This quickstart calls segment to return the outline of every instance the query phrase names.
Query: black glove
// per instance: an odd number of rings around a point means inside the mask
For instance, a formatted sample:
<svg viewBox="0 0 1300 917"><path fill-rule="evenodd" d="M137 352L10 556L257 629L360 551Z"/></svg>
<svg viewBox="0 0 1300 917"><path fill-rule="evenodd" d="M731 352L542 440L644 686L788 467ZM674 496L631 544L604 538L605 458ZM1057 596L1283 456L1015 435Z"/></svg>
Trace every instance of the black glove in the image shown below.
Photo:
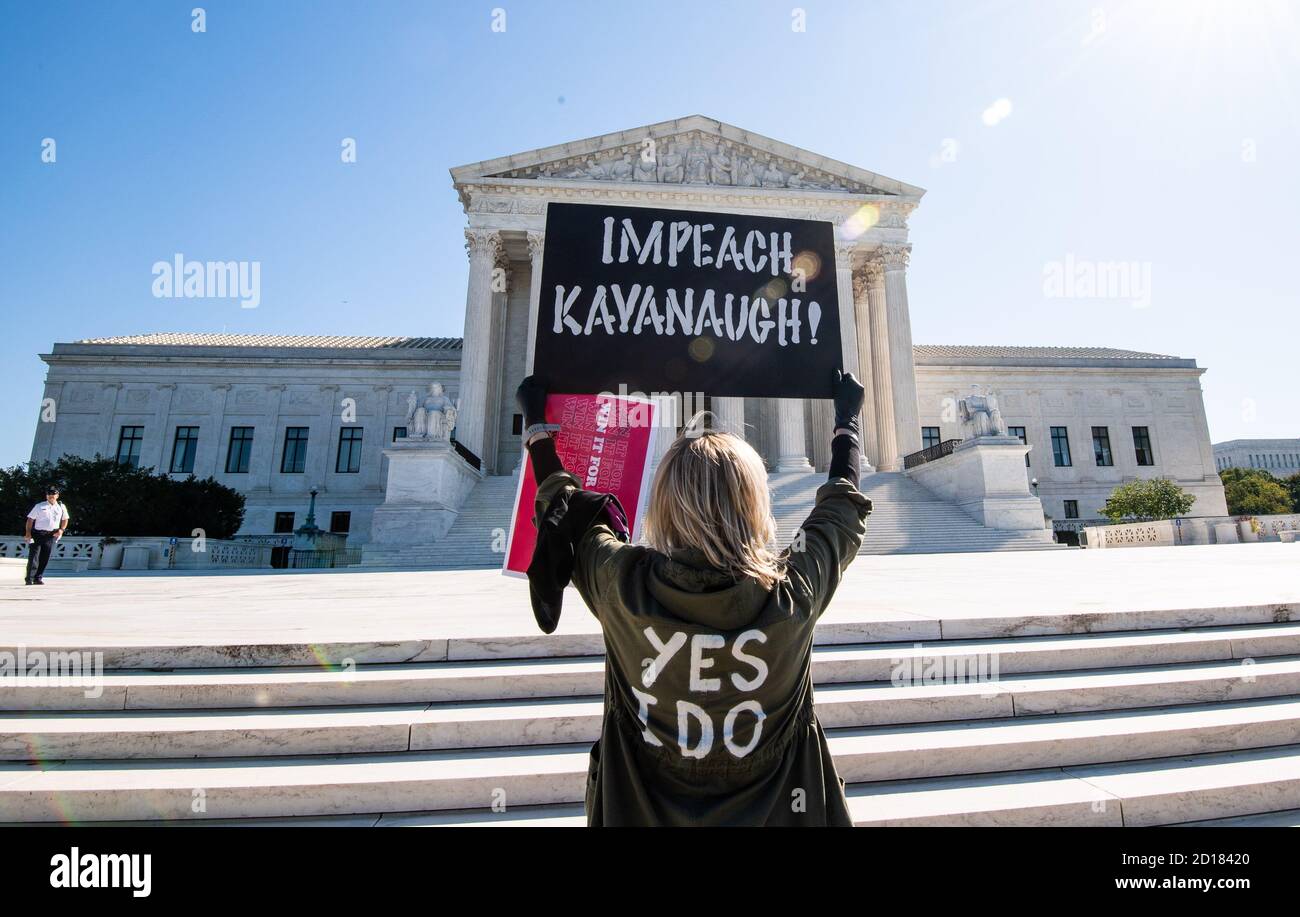
<svg viewBox="0 0 1300 917"><path fill-rule="evenodd" d="M545 422L545 409L547 397L547 386L535 376L530 375L521 382L516 391L516 403L524 417L524 426L528 427Z"/></svg>
<svg viewBox="0 0 1300 917"><path fill-rule="evenodd" d="M863 406L865 389L851 373L844 373L836 368L833 389L833 396L835 411L835 429L849 429L856 435L859 430L859 416Z"/></svg>

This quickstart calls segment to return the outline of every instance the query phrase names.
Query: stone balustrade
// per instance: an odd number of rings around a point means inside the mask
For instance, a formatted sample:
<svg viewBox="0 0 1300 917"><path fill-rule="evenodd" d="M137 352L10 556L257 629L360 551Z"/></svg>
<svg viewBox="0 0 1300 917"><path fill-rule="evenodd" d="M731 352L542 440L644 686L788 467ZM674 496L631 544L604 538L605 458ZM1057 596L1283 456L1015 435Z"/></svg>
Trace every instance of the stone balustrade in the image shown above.
<svg viewBox="0 0 1300 917"><path fill-rule="evenodd" d="M66 536L54 545L49 567L52 572L110 569L193 570L206 569L270 569L273 544L241 540L177 538L174 543L168 537L136 537L119 539L113 544L105 545L103 538L96 536ZM26 559L28 546L20 536L2 536L0 540L0 559ZM131 557L124 566L124 557L129 553Z"/></svg>
<svg viewBox="0 0 1300 917"><path fill-rule="evenodd" d="M1085 548L1194 545L1293 540L1295 536L1289 533L1300 532L1300 513L1262 516L1214 516L1090 526L1084 526Z"/></svg>

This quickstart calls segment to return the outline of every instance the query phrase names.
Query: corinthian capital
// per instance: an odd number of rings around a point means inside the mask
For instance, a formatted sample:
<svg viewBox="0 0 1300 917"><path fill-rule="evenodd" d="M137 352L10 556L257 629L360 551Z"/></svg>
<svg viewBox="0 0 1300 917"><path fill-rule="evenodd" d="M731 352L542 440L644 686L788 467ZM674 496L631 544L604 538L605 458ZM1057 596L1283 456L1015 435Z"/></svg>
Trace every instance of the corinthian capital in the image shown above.
<svg viewBox="0 0 1300 917"><path fill-rule="evenodd" d="M878 250L885 271L903 270L907 268L910 255L911 244L888 243L881 245Z"/></svg>
<svg viewBox="0 0 1300 917"><path fill-rule="evenodd" d="M865 269L860 269L853 272L852 278L853 292L855 301L861 301L866 298L869 285L869 281L867 273Z"/></svg>
<svg viewBox="0 0 1300 917"><path fill-rule="evenodd" d="M544 247L545 235L544 231L527 231L527 243L529 256L532 261L537 262L542 256Z"/></svg>
<svg viewBox="0 0 1300 917"><path fill-rule="evenodd" d="M884 264L879 253L873 253L864 264L861 273L867 286L870 287L883 284L884 276Z"/></svg>
<svg viewBox="0 0 1300 917"><path fill-rule="evenodd" d="M500 252L502 245L499 231L472 227L465 229L466 249L469 257L482 256L495 260Z"/></svg>

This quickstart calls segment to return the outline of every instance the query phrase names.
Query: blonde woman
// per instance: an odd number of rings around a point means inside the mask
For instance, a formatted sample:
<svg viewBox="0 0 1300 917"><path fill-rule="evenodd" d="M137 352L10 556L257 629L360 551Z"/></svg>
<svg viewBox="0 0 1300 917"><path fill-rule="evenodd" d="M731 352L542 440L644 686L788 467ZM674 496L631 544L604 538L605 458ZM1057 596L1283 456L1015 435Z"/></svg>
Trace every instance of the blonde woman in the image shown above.
<svg viewBox="0 0 1300 917"><path fill-rule="evenodd" d="M562 468L551 437L557 428L544 422L546 387L530 376L516 393L526 424L524 436L539 486L535 511L540 539L528 574L534 610L544 631L555 629L563 587L571 580L602 626L606 649L605 705L601 736L591 750L585 807L589 825L852 825L843 790L813 708L811 657L815 625L861 544L872 503L857 490L859 460L858 425L864 390L852 376L836 373L831 473L793 545L777 554L766 469L757 453L739 437L720 431L678 437L657 470L645 520L648 546L628 544L626 520L615 498L581 490L579 479Z"/></svg>

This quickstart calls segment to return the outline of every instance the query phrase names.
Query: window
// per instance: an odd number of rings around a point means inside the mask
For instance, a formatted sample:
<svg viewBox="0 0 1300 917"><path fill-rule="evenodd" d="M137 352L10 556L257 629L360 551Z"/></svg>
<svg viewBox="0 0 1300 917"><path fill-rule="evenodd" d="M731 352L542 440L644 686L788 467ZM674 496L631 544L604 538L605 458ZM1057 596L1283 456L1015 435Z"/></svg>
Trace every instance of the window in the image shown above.
<svg viewBox="0 0 1300 917"><path fill-rule="evenodd" d="M285 437L281 468L281 473L304 473L305 469L309 428L305 427L287 427L285 433Z"/></svg>
<svg viewBox="0 0 1300 917"><path fill-rule="evenodd" d="M1132 430L1137 463L1140 466L1154 466L1154 461L1148 427L1143 426L1139 427L1135 426Z"/></svg>
<svg viewBox="0 0 1300 917"><path fill-rule="evenodd" d="M1070 467L1072 463L1067 428L1063 426L1052 426L1051 435L1054 463L1055 467Z"/></svg>
<svg viewBox="0 0 1300 917"><path fill-rule="evenodd" d="M336 460L336 473L359 473L361 461L363 428L359 427L345 427L340 430L338 449Z"/></svg>
<svg viewBox="0 0 1300 917"><path fill-rule="evenodd" d="M1094 454L1096 465L1100 467L1113 466L1113 459L1109 437L1108 428L1093 426L1092 431Z"/></svg>
<svg viewBox="0 0 1300 917"><path fill-rule="evenodd" d="M248 473L252 450L254 427L232 427L225 469L226 473Z"/></svg>
<svg viewBox="0 0 1300 917"><path fill-rule="evenodd" d="M400 439L405 439L408 435L408 428L404 426L398 426L393 428L392 437L392 442L396 442Z"/></svg>
<svg viewBox="0 0 1300 917"><path fill-rule="evenodd" d="M119 464L126 465L133 468L138 467L143 437L143 426L121 426L117 458Z"/></svg>
<svg viewBox="0 0 1300 917"><path fill-rule="evenodd" d="M940 427L922 427L922 446L924 450L939 445L940 441Z"/></svg>
<svg viewBox="0 0 1300 917"><path fill-rule="evenodd" d="M1066 519L1079 519L1078 500L1064 500L1064 510Z"/></svg>
<svg viewBox="0 0 1300 917"><path fill-rule="evenodd" d="M347 534L350 530L350 511L335 511L331 513L329 532L339 534Z"/></svg>
<svg viewBox="0 0 1300 917"><path fill-rule="evenodd" d="M195 426L177 426L170 468L170 473L193 474L195 457L197 447L199 428Z"/></svg>
<svg viewBox="0 0 1300 917"><path fill-rule="evenodd" d="M292 533L294 529L295 512L276 512L274 519L274 534L285 534Z"/></svg>
<svg viewBox="0 0 1300 917"><path fill-rule="evenodd" d="M1027 439L1026 428L1023 426L1008 426L1008 434L1017 438L1023 443L1027 445ZM1030 462L1029 453L1025 454L1025 463L1026 467L1030 467Z"/></svg>
<svg viewBox="0 0 1300 917"><path fill-rule="evenodd" d="M513 435L521 436L523 431L523 414L512 414L512 424L511 431Z"/></svg>

